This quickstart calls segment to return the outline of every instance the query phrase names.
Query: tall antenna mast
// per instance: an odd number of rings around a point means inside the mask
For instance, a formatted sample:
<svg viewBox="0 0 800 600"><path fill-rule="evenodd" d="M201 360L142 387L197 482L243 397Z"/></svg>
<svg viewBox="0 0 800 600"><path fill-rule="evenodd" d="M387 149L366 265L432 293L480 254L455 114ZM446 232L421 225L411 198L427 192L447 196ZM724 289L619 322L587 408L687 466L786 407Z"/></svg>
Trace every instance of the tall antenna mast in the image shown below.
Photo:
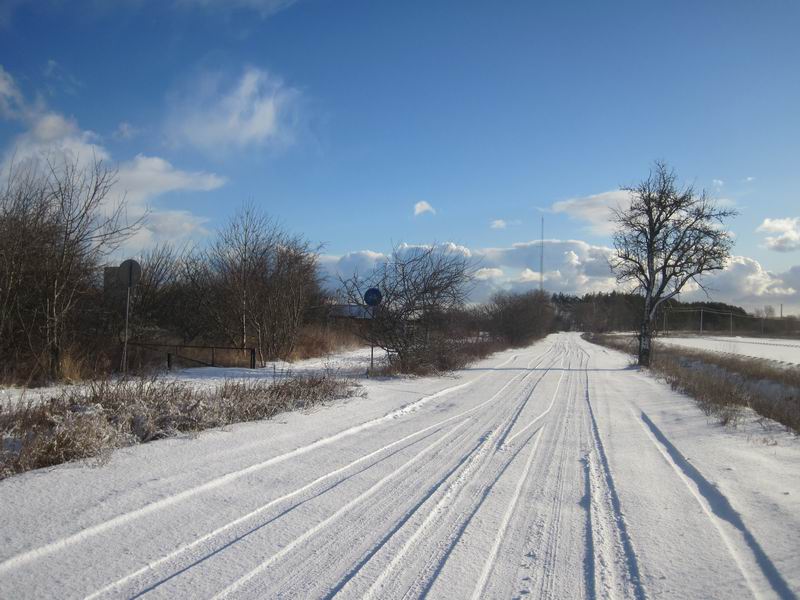
<svg viewBox="0 0 800 600"><path fill-rule="evenodd" d="M542 215L541 220L541 228L540 251L540 291L543 291L543 278L544 274L543 263L543 251L544 229L544 218Z"/></svg>

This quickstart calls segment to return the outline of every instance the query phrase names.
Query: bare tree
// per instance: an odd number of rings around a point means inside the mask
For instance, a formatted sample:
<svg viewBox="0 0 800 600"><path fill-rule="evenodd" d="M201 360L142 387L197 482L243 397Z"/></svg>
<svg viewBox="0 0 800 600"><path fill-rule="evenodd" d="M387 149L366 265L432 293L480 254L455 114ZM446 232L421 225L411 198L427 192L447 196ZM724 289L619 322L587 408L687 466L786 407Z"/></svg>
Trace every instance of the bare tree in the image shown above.
<svg viewBox="0 0 800 600"><path fill-rule="evenodd" d="M466 301L472 279L473 268L465 255L447 247L433 245L420 247L396 247L387 261L381 264L370 274L363 278L356 274L342 282L345 295L351 305L364 305L364 293L370 288L378 288L384 298L378 307L363 310L369 315L368 326L363 329L362 336L367 341L397 355L401 370L406 371L413 369L423 362L434 362L434 354L446 351L440 345L448 339L443 327L448 312L463 306Z"/></svg>
<svg viewBox="0 0 800 600"><path fill-rule="evenodd" d="M206 337L226 339L231 345L245 348L251 345L257 348L261 362L278 357L286 357L292 350L306 309L312 299L316 297L319 284L317 269L317 251L303 237L291 235L269 217L260 212L252 205L245 205L218 234L207 250L188 256L183 262L183 276L193 291L192 295L204 317Z"/></svg>
<svg viewBox="0 0 800 600"><path fill-rule="evenodd" d="M93 289L100 261L136 231L142 221L126 222L124 201L110 203L110 193L116 182L116 172L97 159L85 166L76 159L62 157L42 164L30 163L21 172L8 174L8 183L0 199L0 228L4 233L0 248L0 280L5 281L0 297L0 325L3 335L10 334L9 343L17 356L26 345L29 356L35 357L43 371L53 378L59 377L62 352L67 341L70 319L74 317L80 300Z"/></svg>
<svg viewBox="0 0 800 600"><path fill-rule="evenodd" d="M619 282L634 281L645 299L639 334L638 363L645 366L650 364L653 320L660 305L680 293L684 286L692 280L703 288L700 278L703 274L724 268L733 244L732 236L722 226L726 219L735 215L736 210L721 207L708 197L705 191L697 192L693 186L678 187L676 173L663 162L657 160L647 178L634 187L625 188L631 195L631 206L614 210L614 217L617 227L613 237L615 252L610 262Z"/></svg>

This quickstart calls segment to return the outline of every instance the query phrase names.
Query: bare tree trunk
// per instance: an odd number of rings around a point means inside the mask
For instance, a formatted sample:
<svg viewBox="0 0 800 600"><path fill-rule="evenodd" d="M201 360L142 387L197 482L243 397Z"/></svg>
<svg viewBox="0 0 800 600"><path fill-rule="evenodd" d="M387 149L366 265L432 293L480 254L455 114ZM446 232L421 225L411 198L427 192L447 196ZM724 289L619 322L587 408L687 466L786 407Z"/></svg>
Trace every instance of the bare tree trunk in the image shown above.
<svg viewBox="0 0 800 600"><path fill-rule="evenodd" d="M638 355L638 364L641 366L649 366L651 359L652 335L652 329L651 322L648 315L643 321L640 328Z"/></svg>

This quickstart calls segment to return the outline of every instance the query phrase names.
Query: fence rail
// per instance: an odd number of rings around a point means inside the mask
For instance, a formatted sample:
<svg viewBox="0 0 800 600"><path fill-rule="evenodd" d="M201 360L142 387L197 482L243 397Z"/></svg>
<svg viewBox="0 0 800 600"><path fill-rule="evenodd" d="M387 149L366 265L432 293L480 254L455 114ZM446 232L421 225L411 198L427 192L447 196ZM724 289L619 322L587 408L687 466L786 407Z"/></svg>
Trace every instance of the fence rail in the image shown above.
<svg viewBox="0 0 800 600"><path fill-rule="evenodd" d="M800 319L790 316L784 317L760 316L703 307L674 308L668 307L663 311L662 333L696 330L701 334L726 332L731 335L739 334L763 336L795 337L800 335Z"/></svg>
<svg viewBox="0 0 800 600"><path fill-rule="evenodd" d="M200 365L213 367L232 366L220 364L218 351L230 352L231 351L244 353L248 358L249 368L256 369L256 349L252 347L217 346L170 344L142 341L131 341L129 345L164 354L166 355L166 363L168 370L172 369L174 360L178 359ZM186 350L196 350L207 351L206 360L187 355Z"/></svg>

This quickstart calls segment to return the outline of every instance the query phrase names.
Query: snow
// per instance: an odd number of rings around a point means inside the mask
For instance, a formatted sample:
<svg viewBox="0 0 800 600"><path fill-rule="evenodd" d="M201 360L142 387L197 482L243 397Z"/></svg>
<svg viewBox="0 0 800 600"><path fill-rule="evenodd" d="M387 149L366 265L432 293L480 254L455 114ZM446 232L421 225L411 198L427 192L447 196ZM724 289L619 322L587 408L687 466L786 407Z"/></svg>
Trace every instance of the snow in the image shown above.
<svg viewBox="0 0 800 600"><path fill-rule="evenodd" d="M730 354L781 362L792 365L800 365L800 340L744 337L690 337L658 337L658 343L674 346L680 346L699 350Z"/></svg>
<svg viewBox="0 0 800 600"><path fill-rule="evenodd" d="M623 354L585 342L577 334L557 334L526 349L503 352L448 377L362 380L367 394L304 413L290 413L268 422L250 423L120 450L102 467L76 463L24 474L0 481L0 598L228 597L455 598L547 597L552 598L743 597L794 598L800 593L800 440L782 429L750 420L735 431L709 422L692 401L636 369ZM196 372L181 375L207 384L209 377Z"/></svg>
<svg viewBox="0 0 800 600"><path fill-rule="evenodd" d="M163 373L165 379L179 381L195 388L212 388L228 379L243 380L268 380L293 375L307 375L325 372L345 377L357 377L365 374L370 365L370 347L366 347L322 357L307 359L293 362L281 361L268 362L265 366L256 369L240 368L208 367L182 369ZM59 395L66 387L81 388L81 384L53 385L34 388L12 387L0 387L0 404L13 405L21 400L35 402ZM385 356L380 349L375 349L375 366L378 367L385 363Z"/></svg>

